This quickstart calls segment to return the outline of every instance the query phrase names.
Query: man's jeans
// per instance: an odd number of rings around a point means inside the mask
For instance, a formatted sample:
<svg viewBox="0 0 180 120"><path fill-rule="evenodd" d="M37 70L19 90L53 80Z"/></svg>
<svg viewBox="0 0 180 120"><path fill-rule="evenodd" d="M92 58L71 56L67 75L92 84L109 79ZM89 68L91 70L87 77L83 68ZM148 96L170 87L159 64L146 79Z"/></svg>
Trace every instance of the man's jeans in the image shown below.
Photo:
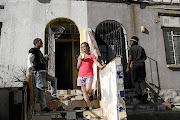
<svg viewBox="0 0 180 120"><path fill-rule="evenodd" d="M46 71L38 71L38 73L37 71L35 75L34 73L36 81L36 86L38 89L38 99L40 103L40 106L41 110L45 108L46 106L47 108L46 104L45 93L45 81L47 81L51 82L51 95L52 97L56 97L57 83L57 78L55 77L53 77L47 74Z"/></svg>

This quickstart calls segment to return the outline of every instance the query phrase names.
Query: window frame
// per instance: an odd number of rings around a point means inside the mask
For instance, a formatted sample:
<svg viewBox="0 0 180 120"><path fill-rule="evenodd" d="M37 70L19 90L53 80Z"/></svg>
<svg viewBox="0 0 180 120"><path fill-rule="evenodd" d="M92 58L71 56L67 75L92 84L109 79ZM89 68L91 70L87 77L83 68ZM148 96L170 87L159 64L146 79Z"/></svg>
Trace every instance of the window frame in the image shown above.
<svg viewBox="0 0 180 120"><path fill-rule="evenodd" d="M174 28L168 27L164 27L163 29L162 27L164 40L165 47L166 59L167 67L173 70L178 70L179 72L180 68L180 60L177 64L177 60L175 59L177 59L176 55L177 53L175 49L175 46L174 37L180 37L180 34L177 35L178 34L175 34L173 33L178 31L180 33L180 28ZM172 62L172 58L171 53L172 51L170 49L174 50L173 51L173 60L175 62ZM172 42L172 47L171 49L170 42ZM168 36L168 32L170 32L170 36ZM168 38L172 37L171 38L171 39ZM177 56L180 57L180 55Z"/></svg>

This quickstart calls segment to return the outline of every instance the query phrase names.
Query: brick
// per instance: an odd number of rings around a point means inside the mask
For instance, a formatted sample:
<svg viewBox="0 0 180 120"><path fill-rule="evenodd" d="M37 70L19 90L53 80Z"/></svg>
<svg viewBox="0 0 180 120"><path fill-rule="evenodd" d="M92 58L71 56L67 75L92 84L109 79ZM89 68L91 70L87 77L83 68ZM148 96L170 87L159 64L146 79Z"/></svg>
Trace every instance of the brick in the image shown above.
<svg viewBox="0 0 180 120"><path fill-rule="evenodd" d="M58 104L59 101L49 101L47 102L46 103L47 107L52 110L59 107Z"/></svg>
<svg viewBox="0 0 180 120"><path fill-rule="evenodd" d="M76 90L76 95L80 95L83 94L81 90Z"/></svg>
<svg viewBox="0 0 180 120"><path fill-rule="evenodd" d="M57 97L61 100L69 100L74 96L68 95L58 95Z"/></svg>
<svg viewBox="0 0 180 120"><path fill-rule="evenodd" d="M34 106L34 110L38 112L40 112L40 104L38 103L37 102Z"/></svg>
<svg viewBox="0 0 180 120"><path fill-rule="evenodd" d="M76 112L67 112L66 114L66 118L69 119L76 119Z"/></svg>
<svg viewBox="0 0 180 120"><path fill-rule="evenodd" d="M74 100L76 101L72 101L71 106L74 107L85 107L85 101L81 100Z"/></svg>
<svg viewBox="0 0 180 120"><path fill-rule="evenodd" d="M79 100L83 100L83 96L81 95L79 95L74 97L76 98L74 99Z"/></svg>
<svg viewBox="0 0 180 120"><path fill-rule="evenodd" d="M67 90L67 95L71 95L71 90Z"/></svg>
<svg viewBox="0 0 180 120"><path fill-rule="evenodd" d="M99 108L100 106L100 105L98 100L95 100L91 101L91 102L95 108Z"/></svg>
<svg viewBox="0 0 180 120"><path fill-rule="evenodd" d="M67 95L68 91L66 90L57 90L57 95Z"/></svg>
<svg viewBox="0 0 180 120"><path fill-rule="evenodd" d="M76 95L76 90L71 90L71 95Z"/></svg>

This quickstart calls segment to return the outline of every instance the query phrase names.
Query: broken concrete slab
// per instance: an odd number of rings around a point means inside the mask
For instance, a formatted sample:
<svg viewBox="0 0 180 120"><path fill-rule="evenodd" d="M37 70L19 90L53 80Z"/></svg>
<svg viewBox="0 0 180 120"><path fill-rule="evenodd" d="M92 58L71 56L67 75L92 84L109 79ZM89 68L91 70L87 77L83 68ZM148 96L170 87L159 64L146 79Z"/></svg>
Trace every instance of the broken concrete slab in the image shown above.
<svg viewBox="0 0 180 120"><path fill-rule="evenodd" d="M72 119L76 119L76 112L67 112L66 114L66 118L71 120Z"/></svg>

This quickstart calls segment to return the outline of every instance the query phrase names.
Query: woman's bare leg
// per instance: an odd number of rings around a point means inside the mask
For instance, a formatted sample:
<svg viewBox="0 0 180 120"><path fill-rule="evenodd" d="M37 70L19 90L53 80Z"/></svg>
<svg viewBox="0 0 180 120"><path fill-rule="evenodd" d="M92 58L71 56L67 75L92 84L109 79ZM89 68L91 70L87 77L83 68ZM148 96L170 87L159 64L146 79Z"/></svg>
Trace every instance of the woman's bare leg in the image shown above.
<svg viewBox="0 0 180 120"><path fill-rule="evenodd" d="M87 83L86 86L86 90L89 96L91 96L92 88L92 83Z"/></svg>
<svg viewBox="0 0 180 120"><path fill-rule="evenodd" d="M84 99L86 103L86 106L89 107L90 106L88 93L86 90L86 85L85 85L81 87L83 94Z"/></svg>

